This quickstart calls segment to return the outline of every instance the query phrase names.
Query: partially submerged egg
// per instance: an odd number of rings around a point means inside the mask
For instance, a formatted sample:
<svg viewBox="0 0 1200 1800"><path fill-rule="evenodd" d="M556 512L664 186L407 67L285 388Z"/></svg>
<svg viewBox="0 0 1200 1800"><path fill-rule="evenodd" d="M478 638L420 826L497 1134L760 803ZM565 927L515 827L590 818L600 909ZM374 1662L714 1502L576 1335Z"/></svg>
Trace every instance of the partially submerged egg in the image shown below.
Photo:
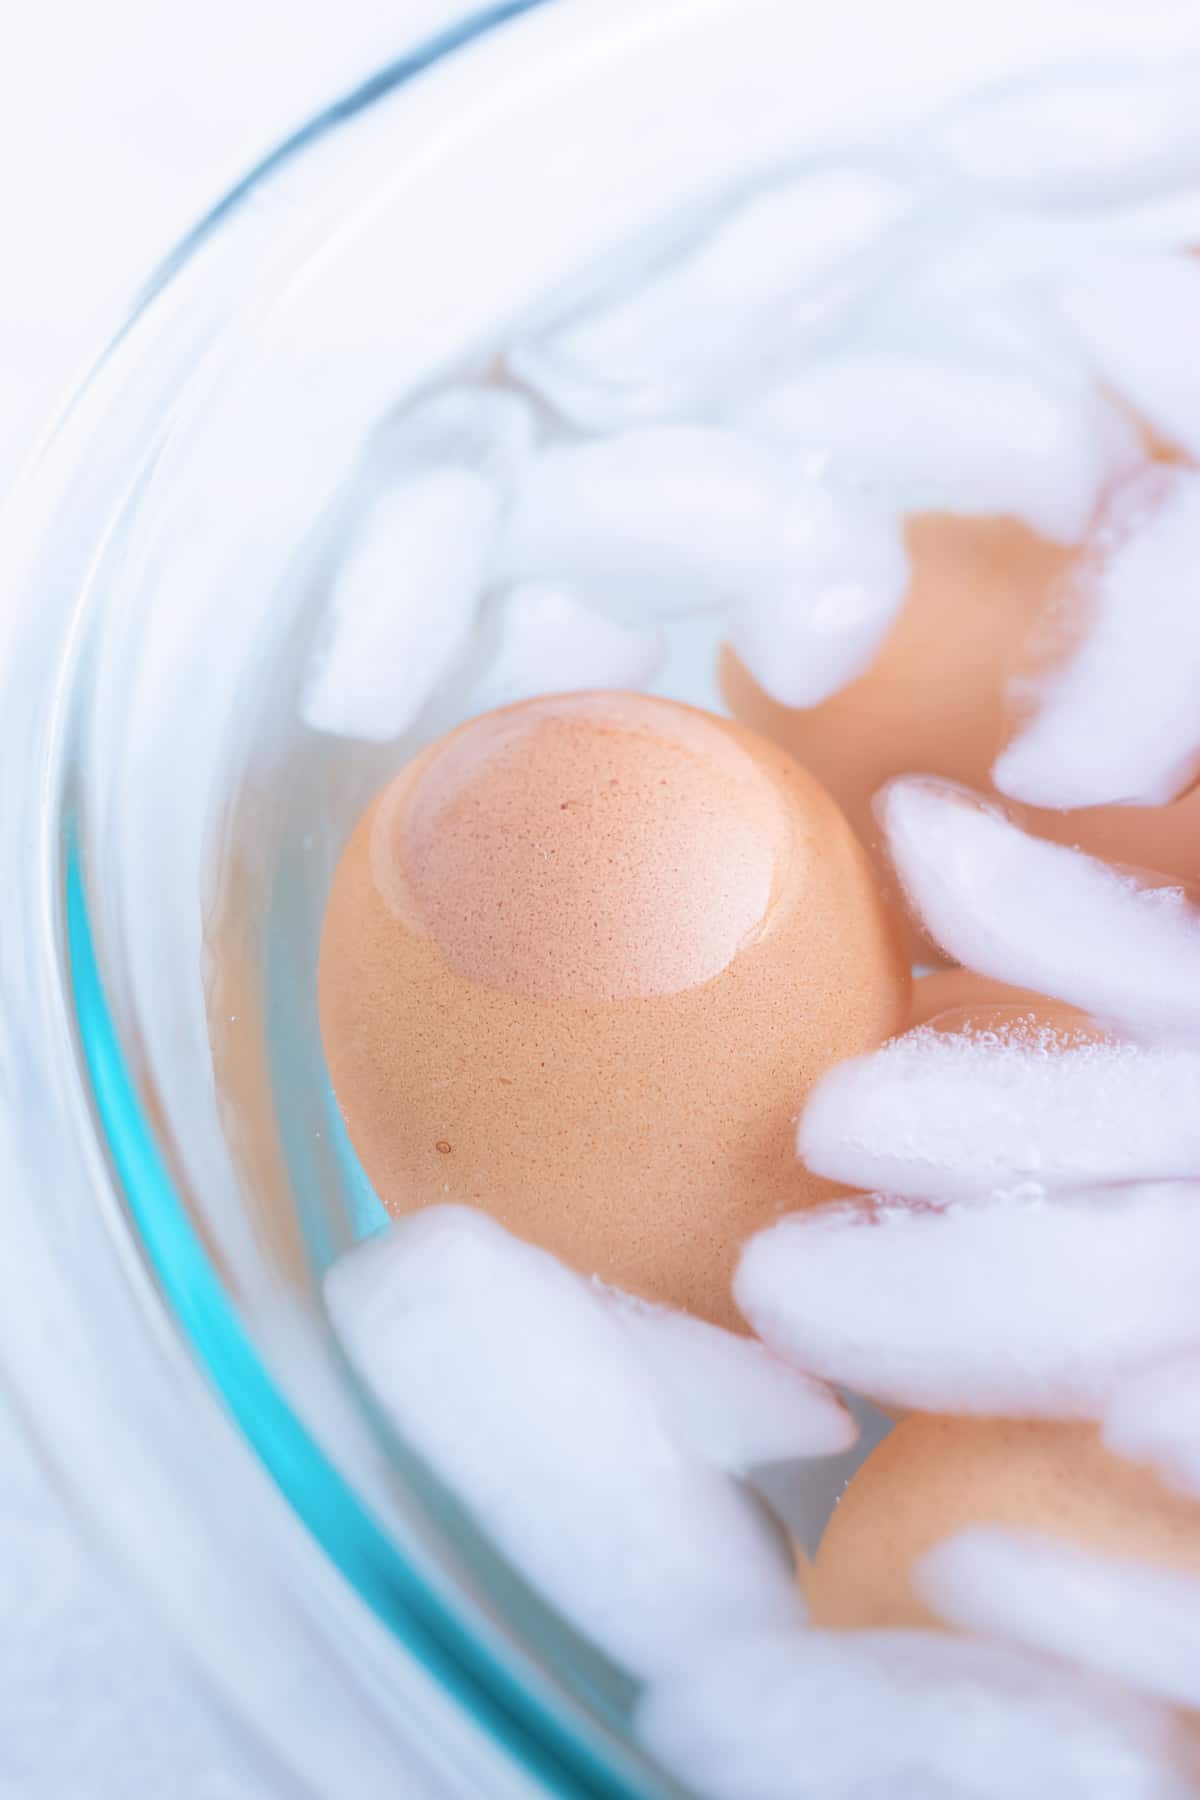
<svg viewBox="0 0 1200 1800"><path fill-rule="evenodd" d="M1014 728L1010 684L1029 675L1030 660L1052 614L1056 592L1081 553L1046 541L1016 520L928 514L909 519L906 532L913 573L906 602L867 672L819 705L797 710L773 702L728 649L722 659L722 687L733 716L784 746L825 784L885 868L871 801L883 784L898 774L919 773L951 778L985 794L994 794L991 768ZM1100 806L1064 812L1007 804L1019 823L1041 836L1097 855L1191 880L1200 878L1200 785L1168 806Z"/></svg>
<svg viewBox="0 0 1200 1800"><path fill-rule="evenodd" d="M933 1626L939 1622L913 1585L914 1568L926 1552L961 1529L982 1524L1032 1531L1086 1550L1200 1574L1200 1503L1168 1489L1153 1472L1106 1450L1095 1427L1088 1424L910 1415L885 1439L854 1476L831 1517L804 1586L814 1624L839 1628Z"/></svg>
<svg viewBox="0 0 1200 1800"><path fill-rule="evenodd" d="M795 1122L811 1084L833 1062L877 1045L905 1024L911 985L899 934L858 841L826 791L781 750L730 723L673 702L636 695L579 694L522 703L470 721L417 756L370 807L353 834L333 881L320 955L320 1024L333 1085L353 1143L384 1205L396 1215L442 1201L474 1204L589 1275L724 1324L739 1324L729 1285L740 1243L777 1214L836 1192L796 1161Z"/></svg>
<svg viewBox="0 0 1200 1800"><path fill-rule="evenodd" d="M914 981L908 1028L929 1025L941 1031L1004 1031L1027 1021L1036 1028L1047 1028L1063 1036L1065 1041L1106 1036L1085 1011L1063 1002L959 967L932 972Z"/></svg>

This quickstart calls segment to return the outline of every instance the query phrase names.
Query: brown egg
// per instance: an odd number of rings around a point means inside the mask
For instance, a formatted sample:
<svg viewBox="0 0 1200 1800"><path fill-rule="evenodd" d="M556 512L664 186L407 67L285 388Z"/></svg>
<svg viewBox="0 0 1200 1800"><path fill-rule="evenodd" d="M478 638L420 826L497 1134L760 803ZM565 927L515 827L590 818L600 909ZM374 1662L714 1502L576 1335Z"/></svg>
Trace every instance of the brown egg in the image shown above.
<svg viewBox="0 0 1200 1800"><path fill-rule="evenodd" d="M320 953L321 1027L332 1080L353 1143L385 1206L398 1215L437 1201L476 1204L589 1275L736 1327L730 1281L740 1242L775 1215L836 1192L796 1161L793 1126L809 1087L829 1064L882 1042L907 1018L911 986L900 937L857 839L823 788L776 747L725 721L663 699L590 693L525 702L466 723L407 766L360 820L334 878Z"/></svg>
<svg viewBox="0 0 1200 1800"><path fill-rule="evenodd" d="M1168 1490L1151 1471L1109 1453L1093 1425L910 1415L882 1442L853 1477L832 1516L804 1585L814 1624L837 1628L933 1626L939 1622L913 1589L912 1572L919 1559L938 1542L968 1525L992 1524L1061 1538L1080 1548L1200 1574L1200 1503Z"/></svg>
<svg viewBox="0 0 1200 1800"><path fill-rule="evenodd" d="M871 799L885 781L904 772L942 775L992 795L991 766L1014 730L1007 683L1031 671L1056 586L1080 553L1047 542L1016 521L929 514L911 518L906 529L914 579L904 607L871 666L861 677L817 707L791 710L769 699L730 650L723 653L721 677L724 696L735 717L783 745L828 787L884 867ZM1017 821L1037 834L1103 857L1190 879L1200 878L1200 785L1167 807L1107 806L1066 813L1012 806ZM914 935L915 954L928 957L929 945Z"/></svg>
<svg viewBox="0 0 1200 1800"><path fill-rule="evenodd" d="M954 1031L970 1029L976 1032L999 1029L1026 1018L1070 1037L1085 1036L1098 1039L1107 1035L1084 1011L1063 1002L959 968L949 968L914 980L909 1028L930 1024L939 1030Z"/></svg>

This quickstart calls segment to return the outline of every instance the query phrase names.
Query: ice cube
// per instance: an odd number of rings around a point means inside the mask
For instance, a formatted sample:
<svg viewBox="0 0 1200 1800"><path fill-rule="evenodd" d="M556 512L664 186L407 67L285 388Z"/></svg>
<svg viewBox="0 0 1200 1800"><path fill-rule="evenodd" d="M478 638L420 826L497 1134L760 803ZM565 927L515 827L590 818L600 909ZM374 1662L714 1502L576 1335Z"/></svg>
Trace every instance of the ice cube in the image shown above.
<svg viewBox="0 0 1200 1800"><path fill-rule="evenodd" d="M703 1645L688 1663L651 1687L638 1709L637 1728L641 1741L688 1789L711 1800L1033 1800L1183 1800L1192 1790L1182 1771L1189 1760L1188 1740L1167 1712L1100 1677L1077 1674L1052 1661L1009 1648L931 1632L883 1630L837 1633L798 1631Z"/></svg>
<svg viewBox="0 0 1200 1800"><path fill-rule="evenodd" d="M870 1055L834 1066L813 1089L800 1122L797 1146L810 1169L851 1186L884 1190L892 1195L939 1201L1034 1185L1043 1190L1200 1175L1200 1051L1179 1047L1147 1047L1054 1029L1015 1009L1014 1019L991 1030L938 1031L928 1027L909 1033Z"/></svg>
<svg viewBox="0 0 1200 1800"><path fill-rule="evenodd" d="M930 1606L948 1622L973 1633L1004 1640L1111 1675L1157 1699L1191 1708L1200 1708L1200 1580L1172 1568L1095 1553L1056 1537L979 1525L959 1532L924 1555L914 1574L915 1585Z"/></svg>
<svg viewBox="0 0 1200 1800"><path fill-rule="evenodd" d="M934 131L934 143L958 171L1004 195L1051 207L1064 202L1112 204L1117 199L1187 183L1200 186L1200 118L1195 99L1200 87L1200 67L1192 63L1171 71L1104 67L1047 76L985 96L974 95Z"/></svg>
<svg viewBox="0 0 1200 1800"><path fill-rule="evenodd" d="M792 707L815 706L866 670L902 606L910 582L910 565L898 517L816 482L796 486L791 547L779 580L747 593L735 606L729 629L729 641L760 686L777 702Z"/></svg>
<svg viewBox="0 0 1200 1800"><path fill-rule="evenodd" d="M844 311L887 265L912 205L905 189L889 177L867 170L829 168L762 188L718 220L693 246L603 304L509 353L511 371L570 421L586 429L604 430L711 410L740 386L751 372L791 352Z"/></svg>
<svg viewBox="0 0 1200 1800"><path fill-rule="evenodd" d="M459 1496L501 1551L542 1595L610 1655L639 1675L661 1670L709 1636L796 1623L803 1615L788 1552L757 1503L735 1481L672 1442L630 1338L594 1287L542 1251L509 1236L485 1214L454 1206L424 1210L350 1252L327 1276L326 1290L332 1321L350 1358L402 1435Z"/></svg>
<svg viewBox="0 0 1200 1800"><path fill-rule="evenodd" d="M1100 1418L1121 1380L1150 1362L1200 1348L1200 1311L1194 1301L1200 1274L1200 1186L1167 1183L1045 1200L1012 1195L937 1209L869 1199L791 1215L750 1240L742 1256L734 1290L740 1308L768 1347L803 1370L892 1406L977 1415Z"/></svg>
<svg viewBox="0 0 1200 1800"><path fill-rule="evenodd" d="M1131 255L1126 251L1090 272L1089 280L1062 285L1058 302L1099 375L1169 441L1195 458L1200 458L1200 261L1193 255L1150 254Z"/></svg>
<svg viewBox="0 0 1200 1800"><path fill-rule="evenodd" d="M1132 1032L1187 1039L1200 1034L1200 914L1180 888L1160 887L1073 850L1038 840L955 785L917 777L896 780L883 789L877 806L895 864L910 901L932 935L954 961L999 980L1062 999Z"/></svg>
<svg viewBox="0 0 1200 1800"><path fill-rule="evenodd" d="M639 429L592 441L551 443L533 457L520 484L499 562L502 580L562 579L600 609L640 621L658 614L718 607L735 598L784 589L793 579L803 588L807 566L828 537L835 548L848 539L844 516L820 484L741 433L722 427L683 425Z"/></svg>
<svg viewBox="0 0 1200 1800"><path fill-rule="evenodd" d="M314 730L369 741L388 741L407 730L465 653L490 573L509 490L533 440L529 408L514 396L492 390L452 389L428 399L382 426L370 446L332 574L325 609L303 685L299 710Z"/></svg>
<svg viewBox="0 0 1200 1800"><path fill-rule="evenodd" d="M1184 1493L1200 1497L1200 1356L1192 1355L1171 1359L1134 1372L1119 1383L1110 1400L1103 1424L1103 1440L1112 1451L1131 1460L1151 1464L1165 1483Z"/></svg>
<svg viewBox="0 0 1200 1800"><path fill-rule="evenodd" d="M1037 699L1035 715L997 760L992 774L998 788L1010 797L1041 807L1070 808L1113 803L1161 803L1175 798L1200 769L1200 610L1193 590L1200 561L1200 473L1158 466L1143 473L1114 496L1090 554L1083 558L1064 601L1083 637L1060 671L1040 682L1021 682L1016 692ZM1197 350L1200 354L1200 315L1197 311Z"/></svg>
<svg viewBox="0 0 1200 1800"><path fill-rule="evenodd" d="M384 478L418 474L444 464L473 471L496 484L509 499L535 444L536 430L533 412L525 398L499 387L450 386L431 393L386 418L376 430L368 450L368 473Z"/></svg>
<svg viewBox="0 0 1200 1800"><path fill-rule="evenodd" d="M858 1437L854 1417L825 1384L814 1380L772 1355L762 1344L676 1311L649 1304L615 1290L602 1290L632 1342L650 1382L670 1435L701 1457L733 1473L744 1474L754 1467L797 1458L833 1455L849 1448Z"/></svg>
<svg viewBox="0 0 1200 1800"><path fill-rule="evenodd" d="M497 650L473 699L478 708L506 704L541 694L586 689L642 689L652 681L664 658L664 642L661 632L618 621L583 605L566 584L549 581L529 581L510 590L501 600L495 624L498 634Z"/></svg>
<svg viewBox="0 0 1200 1800"><path fill-rule="evenodd" d="M1016 516L1049 538L1072 544L1083 538L1105 487L1137 454L1132 435L1100 392L1054 378L1021 355L967 346L943 335L940 341L870 342L824 356L751 400L737 417L740 427L781 453L818 459L832 477L861 487L908 512L928 510Z"/></svg>

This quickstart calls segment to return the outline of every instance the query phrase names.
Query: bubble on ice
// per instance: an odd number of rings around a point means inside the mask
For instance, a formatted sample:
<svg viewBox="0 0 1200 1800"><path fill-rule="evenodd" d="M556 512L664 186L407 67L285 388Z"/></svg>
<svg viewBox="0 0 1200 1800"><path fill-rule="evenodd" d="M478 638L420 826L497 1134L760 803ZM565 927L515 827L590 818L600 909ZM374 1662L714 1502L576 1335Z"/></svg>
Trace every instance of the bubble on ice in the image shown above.
<svg viewBox="0 0 1200 1800"><path fill-rule="evenodd" d="M1127 248L1091 270L1089 280L1062 284L1058 302L1099 376L1167 440L1194 458L1200 458L1200 261L1193 254L1130 254Z"/></svg>
<svg viewBox="0 0 1200 1800"><path fill-rule="evenodd" d="M1089 1551L1056 1537L979 1525L960 1532L924 1554L914 1574L915 1585L929 1605L951 1624L979 1635L997 1638L1105 1673L1160 1700L1190 1708L1200 1708L1200 1580L1169 1567Z"/></svg>
<svg viewBox="0 0 1200 1800"><path fill-rule="evenodd" d="M888 1405L975 1415L1100 1418L1121 1379L1152 1361L1200 1348L1200 1311L1194 1301L1200 1274L1200 1185L1163 1183L1046 1200L1011 1195L936 1209L869 1198L794 1214L751 1239L742 1256L734 1287L740 1309L769 1348L806 1371Z"/></svg>
<svg viewBox="0 0 1200 1800"><path fill-rule="evenodd" d="M849 1409L824 1385L775 1357L761 1344L682 1313L655 1306L615 1290L604 1289L605 1296L631 1340L671 1435L698 1455L733 1473L744 1474L756 1467L797 1458L834 1455L853 1446L858 1428Z"/></svg>
<svg viewBox="0 0 1200 1800"><path fill-rule="evenodd" d="M555 579L568 581L585 602L638 621L662 612L715 608L750 594L779 592L794 580L803 588L808 567L827 567L826 539L835 550L847 541L848 529L835 502L812 480L742 433L722 427L683 425L639 429L596 440L550 443L533 457L520 484L500 555L498 573L503 581Z"/></svg>
<svg viewBox="0 0 1200 1800"><path fill-rule="evenodd" d="M749 401L736 420L745 431L791 457L821 458L832 476L888 497L904 509L1014 515L1050 538L1071 544L1082 539L1106 485L1138 454L1131 430L1099 391L1050 377L1022 356L978 349L927 334L921 342L869 342L818 358Z"/></svg>
<svg viewBox="0 0 1200 1800"><path fill-rule="evenodd" d="M376 434L338 554L318 638L303 682L300 709L306 724L319 731L369 741L388 741L407 730L465 653L489 574L511 482L531 447L532 425L527 407L514 396L490 390L448 390L389 422Z"/></svg>
<svg viewBox="0 0 1200 1800"><path fill-rule="evenodd" d="M1103 1424L1103 1440L1115 1454L1152 1466L1167 1486L1200 1498L1200 1353L1173 1358L1132 1373L1118 1384L1109 1402Z"/></svg>
<svg viewBox="0 0 1200 1800"><path fill-rule="evenodd" d="M829 168L765 187L728 212L695 245L604 303L509 352L510 370L578 427L602 430L705 411L737 390L751 373L810 339L867 289L892 259L900 227L912 210L908 194L896 181L872 171Z"/></svg>
<svg viewBox="0 0 1200 1800"><path fill-rule="evenodd" d="M894 863L911 904L935 940L953 960L986 976L1061 999L1136 1034L1184 1038L1200 1035L1200 913L1180 888L1158 886L1077 851L1036 839L956 785L916 776L888 783L876 804Z"/></svg>
<svg viewBox="0 0 1200 1800"><path fill-rule="evenodd" d="M1063 1800L1182 1800L1193 1791L1182 1771L1191 1757L1186 1737L1167 1711L1115 1685L1014 1649L933 1632L870 1630L778 1633L700 1648L694 1659L649 1688L637 1711L638 1738L686 1787L709 1800L971 1800L1028 1800L1034 1795Z"/></svg>
<svg viewBox="0 0 1200 1800"><path fill-rule="evenodd" d="M1151 1047L1113 1040L1091 1041L1077 1033L1055 1029L1016 1009L1016 1018L991 1030L943 1031L924 1026L863 1057L834 1066L814 1087L800 1121L797 1147L811 1170L848 1185L934 1202L1032 1186L1044 1190L1200 1176L1200 1051L1175 1046Z"/></svg>
<svg viewBox="0 0 1200 1800"><path fill-rule="evenodd" d="M909 587L910 565L899 519L893 514L867 505L822 483L810 482L796 487L786 569L777 581L746 593L733 609L728 640L759 685L778 703L792 707L814 706L866 671L900 610Z"/></svg>
<svg viewBox="0 0 1200 1800"><path fill-rule="evenodd" d="M477 709L498 706L541 694L588 689L642 689L653 679L665 656L662 633L613 619L582 604L569 587L554 581L532 581L513 588L502 597L493 623L497 648L473 700Z"/></svg>
<svg viewBox="0 0 1200 1800"><path fill-rule="evenodd" d="M1055 203L1100 201L1110 206L1116 198L1200 180L1200 117L1195 100L1200 87L1200 65L1189 63L1178 69L1106 68L1047 77L988 96L976 96L956 109L934 133L934 144L960 172L1007 195L1052 207Z"/></svg>
<svg viewBox="0 0 1200 1800"><path fill-rule="evenodd" d="M1017 695L1035 700L1034 716L997 760L992 775L1001 792L1035 806L1066 809L1111 803L1164 803L1174 798L1200 771L1200 611L1194 590L1200 561L1200 473L1159 467L1146 471L1114 498L1093 546L1072 578L1065 602L1082 629L1082 638L1060 671L1039 681L1012 684ZM1198 308L1195 339L1200 356L1200 312Z"/></svg>
<svg viewBox="0 0 1200 1800"><path fill-rule="evenodd" d="M788 1553L766 1515L734 1480L676 1446L667 1432L634 1350L621 1325L590 1285L544 1252L511 1237L486 1215L454 1206L424 1210L350 1252L326 1277L330 1317L349 1356L399 1431L468 1506L492 1540L538 1590L611 1656L642 1676L671 1665L700 1638L794 1623L804 1615Z"/></svg>

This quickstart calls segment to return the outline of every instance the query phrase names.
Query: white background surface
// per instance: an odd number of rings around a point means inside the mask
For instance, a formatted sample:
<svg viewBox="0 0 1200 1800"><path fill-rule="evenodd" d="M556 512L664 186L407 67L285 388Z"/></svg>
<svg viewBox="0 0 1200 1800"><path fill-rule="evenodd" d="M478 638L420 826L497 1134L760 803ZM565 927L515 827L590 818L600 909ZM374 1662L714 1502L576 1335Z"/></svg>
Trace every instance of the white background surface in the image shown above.
<svg viewBox="0 0 1200 1800"><path fill-rule="evenodd" d="M0 6L0 495L42 424L104 339L127 297L164 251L251 161L317 106L467 7L462 0L87 0L11 0ZM233 1744L228 1743L127 1593L85 1545L6 1412L0 1413L0 1800L269 1800Z"/></svg>

